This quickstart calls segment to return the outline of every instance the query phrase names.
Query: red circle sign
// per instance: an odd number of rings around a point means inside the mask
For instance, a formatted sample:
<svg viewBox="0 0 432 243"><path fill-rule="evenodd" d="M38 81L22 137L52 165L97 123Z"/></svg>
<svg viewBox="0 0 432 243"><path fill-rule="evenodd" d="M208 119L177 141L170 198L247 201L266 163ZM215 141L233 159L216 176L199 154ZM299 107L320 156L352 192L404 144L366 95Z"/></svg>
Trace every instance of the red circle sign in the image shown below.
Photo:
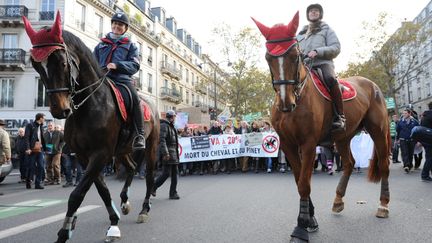
<svg viewBox="0 0 432 243"><path fill-rule="evenodd" d="M262 148L263 148L265 152L269 153L273 153L277 151L279 146L279 141L277 137L273 135L269 135L263 138Z"/></svg>
<svg viewBox="0 0 432 243"><path fill-rule="evenodd" d="M178 144L179 156L180 158L182 154L182 147L180 143Z"/></svg>

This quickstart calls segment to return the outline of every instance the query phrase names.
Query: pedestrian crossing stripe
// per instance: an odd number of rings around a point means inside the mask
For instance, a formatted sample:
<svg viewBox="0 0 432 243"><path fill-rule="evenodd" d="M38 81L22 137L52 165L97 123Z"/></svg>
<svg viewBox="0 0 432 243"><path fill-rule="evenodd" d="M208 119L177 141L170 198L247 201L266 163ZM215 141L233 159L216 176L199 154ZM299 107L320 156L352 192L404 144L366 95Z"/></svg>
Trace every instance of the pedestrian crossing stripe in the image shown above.
<svg viewBox="0 0 432 243"><path fill-rule="evenodd" d="M67 202L67 200L49 199L37 199L35 200L31 200L17 203L13 204L0 204L0 219L2 219L31 212L36 210L51 206Z"/></svg>

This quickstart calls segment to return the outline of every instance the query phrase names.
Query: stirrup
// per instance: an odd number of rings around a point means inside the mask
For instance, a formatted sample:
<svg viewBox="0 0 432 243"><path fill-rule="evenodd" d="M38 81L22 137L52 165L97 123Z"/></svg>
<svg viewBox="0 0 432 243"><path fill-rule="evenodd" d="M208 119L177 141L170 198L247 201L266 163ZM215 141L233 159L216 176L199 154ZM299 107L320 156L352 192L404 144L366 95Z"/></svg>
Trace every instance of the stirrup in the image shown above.
<svg viewBox="0 0 432 243"><path fill-rule="evenodd" d="M344 115L337 115L336 119L333 121L332 126L334 130L345 130L346 120Z"/></svg>
<svg viewBox="0 0 432 243"><path fill-rule="evenodd" d="M143 135L139 134L133 139L132 148L134 150L142 150L146 148L145 141L145 137Z"/></svg>

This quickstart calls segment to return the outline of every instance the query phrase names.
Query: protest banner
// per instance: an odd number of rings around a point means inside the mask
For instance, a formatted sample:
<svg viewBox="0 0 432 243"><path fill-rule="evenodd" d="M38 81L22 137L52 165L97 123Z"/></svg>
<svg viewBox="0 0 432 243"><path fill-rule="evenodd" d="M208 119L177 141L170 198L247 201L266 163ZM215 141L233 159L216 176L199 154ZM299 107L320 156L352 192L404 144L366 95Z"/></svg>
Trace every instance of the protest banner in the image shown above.
<svg viewBox="0 0 432 243"><path fill-rule="evenodd" d="M180 162L193 162L241 157L245 156L258 157L277 157L279 149L279 136L275 133L269 133L266 132L262 133L254 133L230 135L229 134L193 137L187 137L179 138L179 148Z"/></svg>

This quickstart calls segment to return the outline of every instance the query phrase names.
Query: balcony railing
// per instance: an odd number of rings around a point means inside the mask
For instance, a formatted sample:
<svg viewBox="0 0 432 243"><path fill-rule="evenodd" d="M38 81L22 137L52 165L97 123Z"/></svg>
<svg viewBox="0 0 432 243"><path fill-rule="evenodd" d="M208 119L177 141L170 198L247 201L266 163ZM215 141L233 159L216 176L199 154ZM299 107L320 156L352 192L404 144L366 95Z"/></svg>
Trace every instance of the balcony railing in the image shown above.
<svg viewBox="0 0 432 243"><path fill-rule="evenodd" d="M207 88L205 84L201 83L200 83L196 85L195 88L198 92L200 92L204 94L207 94Z"/></svg>
<svg viewBox="0 0 432 243"><path fill-rule="evenodd" d="M19 19L23 16L28 16L28 8L22 5L4 5L0 6L0 19Z"/></svg>
<svg viewBox="0 0 432 243"><path fill-rule="evenodd" d="M42 20L54 20L54 11L43 11L39 12L39 19Z"/></svg>
<svg viewBox="0 0 432 243"><path fill-rule="evenodd" d="M182 101L181 93L174 89L170 89L166 87L162 87L161 89L160 98L163 99L168 100L172 102L179 103Z"/></svg>
<svg viewBox="0 0 432 243"><path fill-rule="evenodd" d="M115 0L98 0L101 2L108 6L108 7L113 8L115 3Z"/></svg>
<svg viewBox="0 0 432 243"><path fill-rule="evenodd" d="M180 70L175 67L173 67L175 66L164 61L162 61L161 64L161 72L166 74L178 80L180 80L182 78L182 74Z"/></svg>
<svg viewBox="0 0 432 243"><path fill-rule="evenodd" d="M0 69L2 70L9 69L14 70L17 68L22 70L23 72L25 69L25 60L26 52L22 49L0 49Z"/></svg>

